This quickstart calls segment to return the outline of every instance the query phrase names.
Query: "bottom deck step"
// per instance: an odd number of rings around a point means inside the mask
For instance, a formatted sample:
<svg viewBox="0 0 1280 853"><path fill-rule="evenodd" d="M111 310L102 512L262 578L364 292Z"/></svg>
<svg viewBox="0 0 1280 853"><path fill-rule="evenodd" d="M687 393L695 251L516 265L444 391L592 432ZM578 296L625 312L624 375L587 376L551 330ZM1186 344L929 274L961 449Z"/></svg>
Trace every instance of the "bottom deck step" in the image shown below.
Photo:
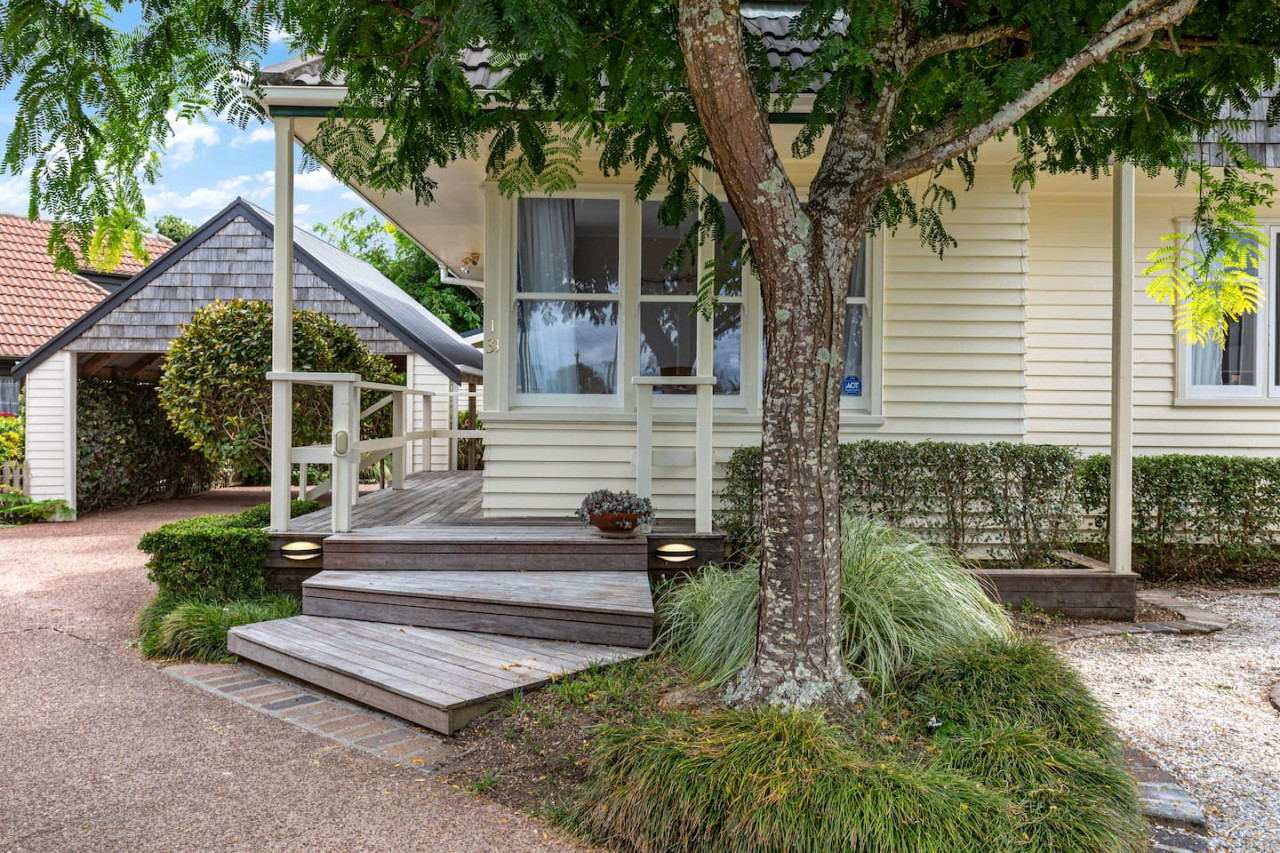
<svg viewBox="0 0 1280 853"><path fill-rule="evenodd" d="M531 688L598 664L607 664L643 657L645 650L616 646L503 636L305 615L233 628L227 637L230 652L336 694L449 735L491 708L494 702L516 690Z"/></svg>

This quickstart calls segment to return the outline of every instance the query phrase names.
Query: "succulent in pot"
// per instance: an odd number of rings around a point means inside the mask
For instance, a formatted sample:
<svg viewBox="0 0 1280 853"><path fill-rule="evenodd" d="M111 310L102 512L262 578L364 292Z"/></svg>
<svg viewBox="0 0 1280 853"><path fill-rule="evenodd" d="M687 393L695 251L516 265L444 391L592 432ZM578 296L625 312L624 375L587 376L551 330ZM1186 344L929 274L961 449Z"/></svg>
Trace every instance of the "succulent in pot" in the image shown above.
<svg viewBox="0 0 1280 853"><path fill-rule="evenodd" d="M617 535L634 535L652 526L654 519L652 504L649 498L641 497L629 491L616 492L606 489L600 489L587 494L576 513L587 524L593 525L603 533Z"/></svg>

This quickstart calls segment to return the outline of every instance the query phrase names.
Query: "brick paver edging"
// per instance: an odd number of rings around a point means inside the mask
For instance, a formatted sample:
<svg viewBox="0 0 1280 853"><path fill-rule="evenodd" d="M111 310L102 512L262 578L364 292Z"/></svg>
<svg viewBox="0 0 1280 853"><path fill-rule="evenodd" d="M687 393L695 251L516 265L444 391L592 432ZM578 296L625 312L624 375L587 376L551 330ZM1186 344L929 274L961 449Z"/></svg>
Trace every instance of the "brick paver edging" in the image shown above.
<svg viewBox="0 0 1280 853"><path fill-rule="evenodd" d="M1098 637L1143 634L1171 634L1200 635L1219 632L1229 626L1229 620L1222 616L1178 598L1171 592L1164 590L1142 590L1137 593L1138 599L1149 605L1173 611L1184 617L1181 621L1117 623L1094 625L1081 625L1062 631L1042 635L1039 639L1050 644L1058 644L1070 641Z"/></svg>
<svg viewBox="0 0 1280 853"><path fill-rule="evenodd" d="M245 664L234 664L182 664L162 668L163 672L207 692L224 697L338 743L371 753L389 761L429 769L441 763L448 752L443 740L402 720L308 689Z"/></svg>

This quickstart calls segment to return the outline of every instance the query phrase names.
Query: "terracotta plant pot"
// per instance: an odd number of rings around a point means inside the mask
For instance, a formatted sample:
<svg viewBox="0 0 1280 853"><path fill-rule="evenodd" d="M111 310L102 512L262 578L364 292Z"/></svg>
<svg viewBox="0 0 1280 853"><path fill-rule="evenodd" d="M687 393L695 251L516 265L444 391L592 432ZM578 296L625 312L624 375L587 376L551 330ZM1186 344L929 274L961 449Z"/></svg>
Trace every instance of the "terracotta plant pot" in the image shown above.
<svg viewBox="0 0 1280 853"><path fill-rule="evenodd" d="M635 536L639 534L638 521L639 516L635 513L603 513L601 514L592 514L590 518L591 524L606 536L623 537Z"/></svg>

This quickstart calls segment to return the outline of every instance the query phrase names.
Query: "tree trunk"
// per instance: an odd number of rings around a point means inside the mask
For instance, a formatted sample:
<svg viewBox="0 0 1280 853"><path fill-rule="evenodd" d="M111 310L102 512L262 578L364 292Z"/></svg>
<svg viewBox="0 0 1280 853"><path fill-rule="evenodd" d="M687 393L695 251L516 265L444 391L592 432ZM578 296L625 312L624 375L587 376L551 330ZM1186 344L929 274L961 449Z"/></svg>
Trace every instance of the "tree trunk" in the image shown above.
<svg viewBox="0 0 1280 853"><path fill-rule="evenodd" d="M767 357L763 411L763 488L761 590L756 649L751 661L729 692L732 701L784 705L840 704L863 697L862 687L849 675L841 655L838 435L846 287L872 207L859 203L856 216L844 217L821 192L806 212L776 153L766 115L747 72L737 0L681 0L679 33L692 94L721 182L743 224L760 277L765 312Z"/></svg>

